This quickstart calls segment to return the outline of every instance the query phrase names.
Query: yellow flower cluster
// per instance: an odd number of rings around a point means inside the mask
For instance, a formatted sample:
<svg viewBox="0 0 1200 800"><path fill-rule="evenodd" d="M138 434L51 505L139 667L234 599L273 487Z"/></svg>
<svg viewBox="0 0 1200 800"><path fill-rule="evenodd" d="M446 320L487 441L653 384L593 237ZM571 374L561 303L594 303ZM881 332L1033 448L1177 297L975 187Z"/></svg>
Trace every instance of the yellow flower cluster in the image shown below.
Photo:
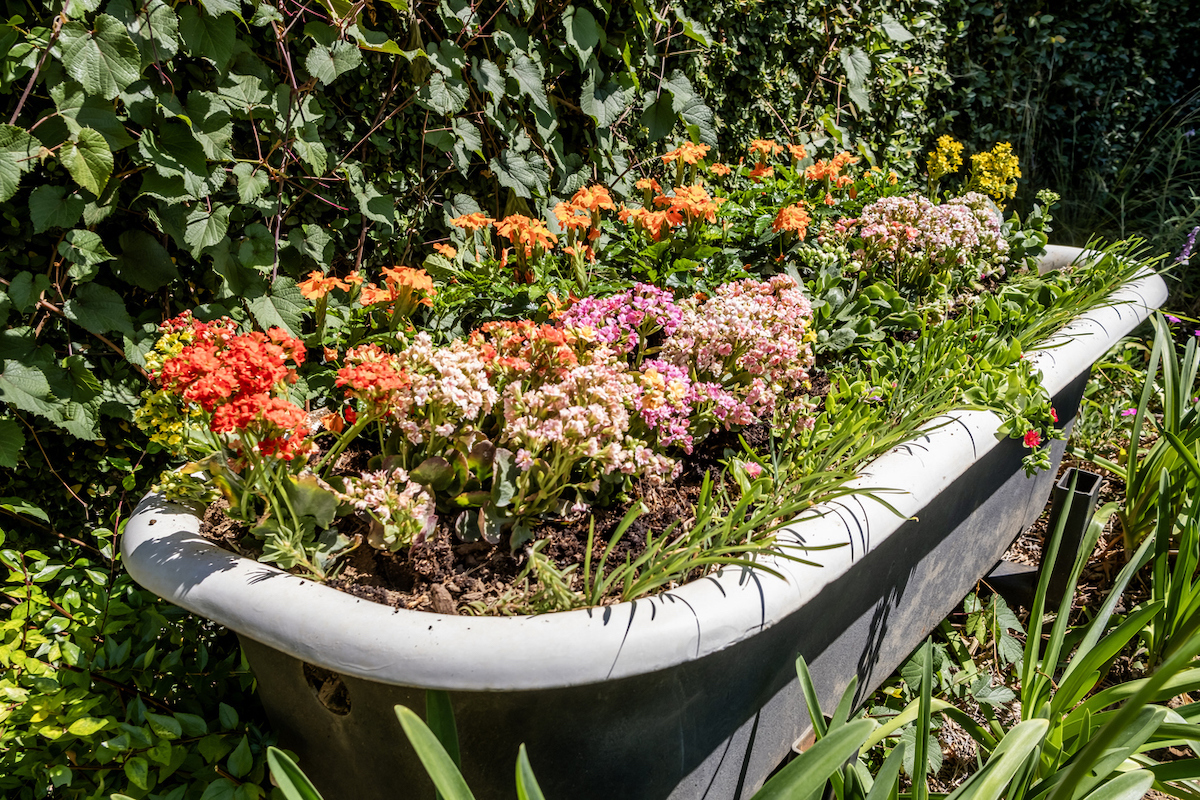
<svg viewBox="0 0 1200 800"><path fill-rule="evenodd" d="M972 155L972 188L989 195L998 200L1010 199L1016 195L1017 181L1021 176L1017 156L1012 153L1012 145L1007 142L1000 142L989 152Z"/></svg>
<svg viewBox="0 0 1200 800"><path fill-rule="evenodd" d="M937 141L936 149L930 155L927 162L927 168L930 181L936 184L943 176L955 173L962 165L962 157L963 145L948 135L943 135Z"/></svg>
<svg viewBox="0 0 1200 800"><path fill-rule="evenodd" d="M150 440L159 444L169 451L177 454L181 453L187 439L187 431L189 424L202 425L202 409L189 405L188 410L181 410L174 396L165 390L153 392L147 390L142 393L143 403L135 412L135 423L150 436Z"/></svg>
<svg viewBox="0 0 1200 800"><path fill-rule="evenodd" d="M190 344L194 339L194 332L188 329L164 332L156 342L154 348L145 354L144 359L147 372L156 376L166 361L178 355L186 345Z"/></svg>

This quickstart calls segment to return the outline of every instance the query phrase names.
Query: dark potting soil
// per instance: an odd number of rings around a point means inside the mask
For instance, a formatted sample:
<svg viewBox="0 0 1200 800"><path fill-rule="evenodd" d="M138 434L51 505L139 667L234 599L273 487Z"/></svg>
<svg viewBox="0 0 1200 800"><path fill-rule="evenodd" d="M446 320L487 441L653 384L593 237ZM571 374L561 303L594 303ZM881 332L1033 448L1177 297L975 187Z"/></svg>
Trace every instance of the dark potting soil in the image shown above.
<svg viewBox="0 0 1200 800"><path fill-rule="evenodd" d="M425 543L395 552L377 550L364 543L371 523L363 515L339 518L338 531L352 538L359 537L360 544L339 563L327 585L355 596L390 606L446 614L479 613L500 614L519 596L525 596L522 574L529 558L522 547L514 554L506 536L496 545L485 542L460 542L453 532L450 519L439 519L438 530ZM609 569L644 553L648 539L674 527L681 532L694 520L695 506L707 473L719 487L724 461L745 451L738 436L759 453L770 453L770 426L761 423L734 433L718 430L697 444L692 455L681 455L681 474L671 483L655 486L643 481L635 483L627 502L606 508L594 508L573 518L548 519L534 529L534 540L548 539L542 553L561 568L583 563L590 531L592 535L591 564L597 570L611 539L632 505L639 502L647 508L624 533L607 558ZM244 524L226 517L223 503L214 503L206 514L201 533L224 548L253 559L261 553L261 545ZM351 472L365 468L365 459L352 454L339 460L339 471ZM828 392L829 378L819 373L813 376L809 397L819 397ZM581 588L581 568L572 573L573 589Z"/></svg>

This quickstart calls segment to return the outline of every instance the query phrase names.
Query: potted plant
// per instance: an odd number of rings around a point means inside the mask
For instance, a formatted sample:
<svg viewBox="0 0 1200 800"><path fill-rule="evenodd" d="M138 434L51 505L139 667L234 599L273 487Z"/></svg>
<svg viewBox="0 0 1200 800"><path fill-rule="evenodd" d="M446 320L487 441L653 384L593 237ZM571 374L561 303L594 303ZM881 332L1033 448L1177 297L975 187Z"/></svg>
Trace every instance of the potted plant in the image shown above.
<svg viewBox="0 0 1200 800"><path fill-rule="evenodd" d="M457 239L425 261L426 272L389 268L382 289L359 278L313 275L306 289L314 303L306 341L285 330L243 334L234 321L180 318L168 324L152 365L163 386L140 417L162 442L191 450L193 462L145 500L124 531L126 568L147 589L238 632L275 726L325 792L390 797L397 775L422 776L415 754L397 747L395 704L421 709L426 688L450 692L467 780L484 797L506 792L517 746L524 741L543 787L552 794L652 797L742 796L759 786L802 732L804 700L787 666L799 652L814 667L821 701L837 700L853 675L868 694L999 558L1013 538L1039 515L1091 364L1166 298L1162 279L1108 252L1058 274L1022 269L1045 244L1043 211L1004 228L993 204L977 192L936 202L909 193L883 170L857 170L849 153L817 161L800 146L756 141L753 164L736 170L707 162L704 146L686 145L664 156L674 187L643 178L644 204L619 209L604 187L587 188L556 210L562 242L538 219L457 217ZM492 604L492 611L566 608L558 613L482 617L441 583L426 593L434 612L389 607L321 584L354 549L415 557L441 552L512 552L525 570ZM683 475L688 456L714 440L725 443L697 478L695 511L615 558L655 488ZM224 550L199 534L202 509L177 502L212 496L215 485L261 543L259 561ZM547 526L584 520L575 566L546 556ZM1003 195L1008 185L1001 152L968 185ZM1041 263L1076 260L1082 251L1048 247ZM358 533L337 514L358 509L371 519ZM502 318L538 300L540 318ZM307 344L327 363L305 368ZM590 513L615 500L629 513ZM820 369L831 379L824 394L813 385ZM310 410L299 409L296 385L309 393ZM375 449L354 453L364 431ZM929 170L935 185L952 159ZM572 284L583 299L559 303Z"/></svg>

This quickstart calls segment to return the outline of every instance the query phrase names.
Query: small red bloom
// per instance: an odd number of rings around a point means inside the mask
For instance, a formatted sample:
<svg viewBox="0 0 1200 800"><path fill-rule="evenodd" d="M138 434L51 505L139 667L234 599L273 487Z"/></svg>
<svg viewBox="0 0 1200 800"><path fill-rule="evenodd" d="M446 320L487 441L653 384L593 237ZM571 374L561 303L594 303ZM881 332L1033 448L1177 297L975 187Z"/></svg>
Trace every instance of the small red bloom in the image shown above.
<svg viewBox="0 0 1200 800"><path fill-rule="evenodd" d="M1027 447L1031 449L1036 448L1041 445L1041 437L1039 432L1035 430L1028 430L1024 436L1024 442Z"/></svg>
<svg viewBox="0 0 1200 800"><path fill-rule="evenodd" d="M1055 409L1052 407L1050 410L1050 415L1053 421L1057 423L1059 419Z"/></svg>

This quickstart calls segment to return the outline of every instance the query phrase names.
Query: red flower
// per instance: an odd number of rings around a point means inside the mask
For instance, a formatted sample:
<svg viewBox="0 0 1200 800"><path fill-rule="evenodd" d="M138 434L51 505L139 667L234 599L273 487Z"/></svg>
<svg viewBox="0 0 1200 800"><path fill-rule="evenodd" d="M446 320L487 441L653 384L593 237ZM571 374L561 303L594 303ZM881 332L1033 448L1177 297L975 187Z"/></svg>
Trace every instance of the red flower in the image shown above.
<svg viewBox="0 0 1200 800"><path fill-rule="evenodd" d="M1039 432L1035 430L1028 430L1024 436L1024 442L1027 447L1032 449L1038 447L1041 443L1041 437Z"/></svg>
<svg viewBox="0 0 1200 800"><path fill-rule="evenodd" d="M1052 407L1050 410L1050 415L1053 421L1056 423L1060 420L1059 419L1055 409Z"/></svg>

